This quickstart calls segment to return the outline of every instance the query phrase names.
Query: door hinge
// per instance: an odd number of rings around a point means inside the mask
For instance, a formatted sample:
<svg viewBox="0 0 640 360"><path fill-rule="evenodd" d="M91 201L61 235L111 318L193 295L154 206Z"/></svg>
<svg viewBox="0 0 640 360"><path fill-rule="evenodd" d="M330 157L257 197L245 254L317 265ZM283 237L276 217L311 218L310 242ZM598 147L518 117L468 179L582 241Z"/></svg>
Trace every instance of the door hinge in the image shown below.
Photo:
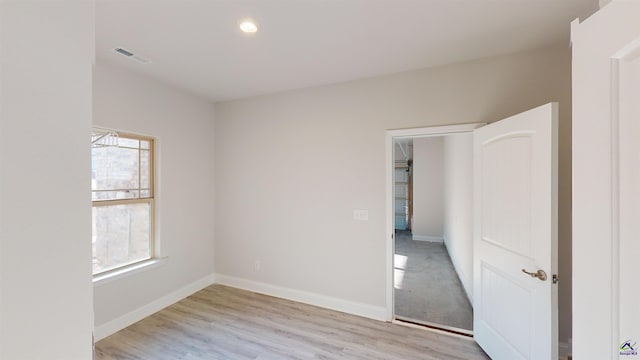
<svg viewBox="0 0 640 360"><path fill-rule="evenodd" d="M553 284L557 284L559 280L558 276L557 274L553 274L552 277L552 282Z"/></svg>

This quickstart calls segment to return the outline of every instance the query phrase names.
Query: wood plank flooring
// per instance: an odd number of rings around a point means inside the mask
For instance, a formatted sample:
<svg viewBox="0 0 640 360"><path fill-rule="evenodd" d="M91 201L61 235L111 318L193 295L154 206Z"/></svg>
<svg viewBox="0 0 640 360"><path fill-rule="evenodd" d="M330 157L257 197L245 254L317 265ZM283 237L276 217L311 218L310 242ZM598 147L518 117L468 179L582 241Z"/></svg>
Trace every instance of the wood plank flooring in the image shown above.
<svg viewBox="0 0 640 360"><path fill-rule="evenodd" d="M452 359L471 360L488 358L472 340L378 321L220 285L213 285L101 341L96 344L96 360L123 359L170 360L251 359L259 360L272 359L422 359L429 360Z"/></svg>

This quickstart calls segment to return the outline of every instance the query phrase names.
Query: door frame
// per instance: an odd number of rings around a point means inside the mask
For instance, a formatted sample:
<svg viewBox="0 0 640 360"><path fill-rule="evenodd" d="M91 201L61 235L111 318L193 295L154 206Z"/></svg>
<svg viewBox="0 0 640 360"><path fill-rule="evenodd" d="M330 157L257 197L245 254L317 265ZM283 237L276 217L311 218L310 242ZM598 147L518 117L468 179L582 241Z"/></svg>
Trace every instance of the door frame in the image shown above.
<svg viewBox="0 0 640 360"><path fill-rule="evenodd" d="M624 308L629 300L621 293L623 277L629 275L626 269L624 255L625 238L620 235L624 228L624 204L620 200L624 196L625 168L624 152L629 150L620 143L625 118L621 116L620 80L624 73L624 62L636 56L640 47L637 22L640 6L637 1L614 0L594 14L586 21L574 20L571 24L572 58L572 115L574 120L572 127L572 189L573 193L572 218L573 223L572 318L572 350L574 358L618 359L628 356L620 355L619 345L628 338L637 339L637 334L630 334L624 329L626 320ZM597 271L593 273L595 263Z"/></svg>
<svg viewBox="0 0 640 360"><path fill-rule="evenodd" d="M449 135L460 133L468 133L487 124L485 123L472 123L465 124L434 126L415 128L386 130L386 164L385 168L386 184L386 236L386 287L385 291L386 297L386 315L385 320L390 322L394 320L394 263L395 246L394 245L395 224L394 211L394 185L393 181L394 171L394 140L406 138L419 138Z"/></svg>

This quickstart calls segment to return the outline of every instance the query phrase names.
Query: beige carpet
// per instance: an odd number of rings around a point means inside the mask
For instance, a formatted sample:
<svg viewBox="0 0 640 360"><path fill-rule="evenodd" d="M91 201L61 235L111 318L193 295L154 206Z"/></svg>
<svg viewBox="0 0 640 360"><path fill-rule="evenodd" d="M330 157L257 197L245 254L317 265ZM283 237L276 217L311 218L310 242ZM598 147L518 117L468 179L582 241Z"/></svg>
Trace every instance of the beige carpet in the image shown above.
<svg viewBox="0 0 640 360"><path fill-rule="evenodd" d="M453 266L444 244L411 240L411 233L407 231L396 231L395 250L394 278L395 286L395 315L418 321L427 322L468 330L472 330L473 324L473 315L471 306Z"/></svg>

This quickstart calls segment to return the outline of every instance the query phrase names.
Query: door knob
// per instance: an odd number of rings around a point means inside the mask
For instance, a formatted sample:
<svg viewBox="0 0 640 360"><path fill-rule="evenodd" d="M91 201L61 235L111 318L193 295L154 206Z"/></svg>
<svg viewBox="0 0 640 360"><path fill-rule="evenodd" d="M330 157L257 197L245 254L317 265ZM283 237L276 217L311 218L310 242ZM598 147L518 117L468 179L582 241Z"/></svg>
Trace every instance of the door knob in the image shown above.
<svg viewBox="0 0 640 360"><path fill-rule="evenodd" d="M534 278L537 278L542 281L546 281L547 279L547 275L545 271L543 270L539 270L536 272L529 272L524 269L522 269L522 272Z"/></svg>

